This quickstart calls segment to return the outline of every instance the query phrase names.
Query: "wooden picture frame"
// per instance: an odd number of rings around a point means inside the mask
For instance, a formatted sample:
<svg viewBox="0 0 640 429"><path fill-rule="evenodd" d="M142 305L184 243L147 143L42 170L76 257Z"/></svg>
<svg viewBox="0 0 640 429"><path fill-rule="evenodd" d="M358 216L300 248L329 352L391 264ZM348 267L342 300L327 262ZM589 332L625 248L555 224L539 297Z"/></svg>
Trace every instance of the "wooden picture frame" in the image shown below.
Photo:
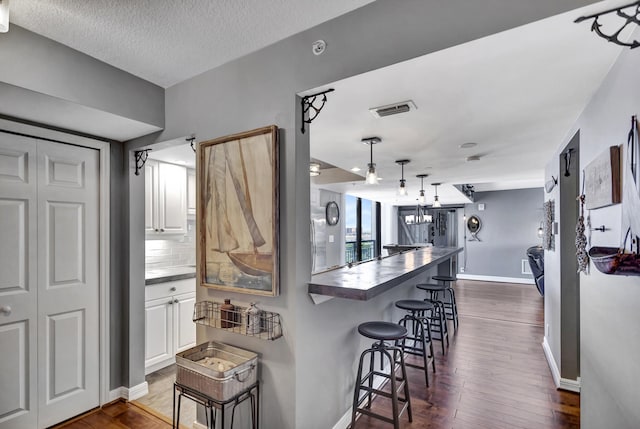
<svg viewBox="0 0 640 429"><path fill-rule="evenodd" d="M277 296L279 292L279 147L277 126L270 126L202 142L197 145L197 242L198 278L202 286L233 292L270 296Z"/></svg>
<svg viewBox="0 0 640 429"><path fill-rule="evenodd" d="M588 210L600 208L619 203L621 202L621 167L620 146L611 146L586 166L584 179L585 183L585 206Z"/></svg>

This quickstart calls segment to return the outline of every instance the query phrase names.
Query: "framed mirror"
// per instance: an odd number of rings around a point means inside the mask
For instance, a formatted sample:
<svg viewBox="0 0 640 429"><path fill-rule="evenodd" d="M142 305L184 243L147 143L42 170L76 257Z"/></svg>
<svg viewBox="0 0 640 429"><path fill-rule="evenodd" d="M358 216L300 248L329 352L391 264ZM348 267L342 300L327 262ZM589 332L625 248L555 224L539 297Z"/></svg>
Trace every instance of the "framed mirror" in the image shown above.
<svg viewBox="0 0 640 429"><path fill-rule="evenodd" d="M328 225L333 226L337 225L339 221L340 217L340 213L338 205L334 200L326 204L326 221Z"/></svg>
<svg viewBox="0 0 640 429"><path fill-rule="evenodd" d="M474 240L480 241L480 240L477 236L477 234L481 228L482 225L480 220L478 216L474 215L472 215L467 219L466 226L470 233L472 237L472 241L476 241Z"/></svg>

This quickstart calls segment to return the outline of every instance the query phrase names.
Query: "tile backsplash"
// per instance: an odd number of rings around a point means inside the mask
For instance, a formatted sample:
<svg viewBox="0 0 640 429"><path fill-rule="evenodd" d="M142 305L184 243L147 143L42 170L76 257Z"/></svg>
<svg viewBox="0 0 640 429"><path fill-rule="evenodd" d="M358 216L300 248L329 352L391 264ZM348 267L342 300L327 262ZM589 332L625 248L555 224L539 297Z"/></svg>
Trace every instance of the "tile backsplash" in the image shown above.
<svg viewBox="0 0 640 429"><path fill-rule="evenodd" d="M195 248L195 220L188 219L187 228L188 232L186 235L169 240L146 240L145 245L145 266L146 270L176 266L191 265L195 265L196 261Z"/></svg>

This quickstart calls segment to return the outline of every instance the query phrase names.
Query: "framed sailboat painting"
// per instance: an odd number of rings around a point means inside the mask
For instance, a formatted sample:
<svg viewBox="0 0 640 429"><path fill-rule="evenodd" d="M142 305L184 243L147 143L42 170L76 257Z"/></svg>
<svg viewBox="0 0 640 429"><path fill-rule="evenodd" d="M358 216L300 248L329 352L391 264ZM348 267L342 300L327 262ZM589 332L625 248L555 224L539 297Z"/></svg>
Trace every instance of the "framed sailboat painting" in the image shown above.
<svg viewBox="0 0 640 429"><path fill-rule="evenodd" d="M275 296L279 294L279 221L278 128L274 125L203 142L197 145L197 237L198 276L202 286L224 290L258 295Z"/></svg>

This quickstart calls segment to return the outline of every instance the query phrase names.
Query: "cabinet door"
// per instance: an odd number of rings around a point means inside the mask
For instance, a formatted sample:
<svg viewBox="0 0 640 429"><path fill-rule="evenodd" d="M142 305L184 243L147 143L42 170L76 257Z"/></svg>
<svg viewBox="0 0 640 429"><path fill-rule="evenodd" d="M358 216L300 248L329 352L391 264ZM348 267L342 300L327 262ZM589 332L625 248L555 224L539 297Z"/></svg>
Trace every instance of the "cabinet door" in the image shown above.
<svg viewBox="0 0 640 429"><path fill-rule="evenodd" d="M174 305L172 296L148 301L145 304L145 364L146 374L163 367L162 363L166 361L171 362L174 358L173 329L173 313Z"/></svg>
<svg viewBox="0 0 640 429"><path fill-rule="evenodd" d="M196 212L196 179L195 170L189 169L187 175L188 173L187 186L187 212L188 216L195 216Z"/></svg>
<svg viewBox="0 0 640 429"><path fill-rule="evenodd" d="M189 348L195 346L196 342L196 326L192 319L195 302L195 291L174 296L174 300L175 330L176 350L178 352Z"/></svg>
<svg viewBox="0 0 640 429"><path fill-rule="evenodd" d="M187 180L186 167L164 163L159 163L159 207L158 226L161 233L178 233L182 234L186 233L187 198L186 199L187 187Z"/></svg>
<svg viewBox="0 0 640 429"><path fill-rule="evenodd" d="M145 232L149 233L155 232L159 232L157 221L158 213L158 163L149 159L146 162L144 167L145 171Z"/></svg>

